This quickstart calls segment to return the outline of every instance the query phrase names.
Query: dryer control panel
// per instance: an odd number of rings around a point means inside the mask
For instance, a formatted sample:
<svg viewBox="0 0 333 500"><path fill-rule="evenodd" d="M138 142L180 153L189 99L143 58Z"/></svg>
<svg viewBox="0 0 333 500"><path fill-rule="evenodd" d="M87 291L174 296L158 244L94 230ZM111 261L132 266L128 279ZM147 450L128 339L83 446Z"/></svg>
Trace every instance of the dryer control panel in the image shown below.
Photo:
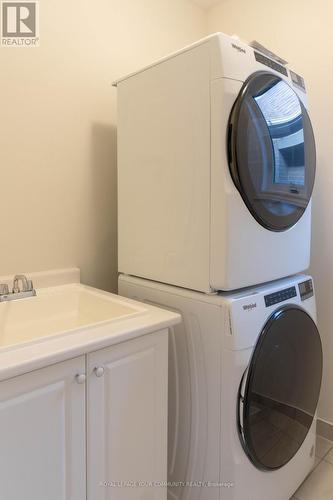
<svg viewBox="0 0 333 500"><path fill-rule="evenodd" d="M288 76L287 70L285 67L269 58L265 56L258 52L254 51L255 59L259 62L277 71L286 76Z"/></svg>
<svg viewBox="0 0 333 500"><path fill-rule="evenodd" d="M276 304L297 296L296 288L297 287L294 286L281 290L278 291L265 296L264 298L266 307L269 307Z"/></svg>

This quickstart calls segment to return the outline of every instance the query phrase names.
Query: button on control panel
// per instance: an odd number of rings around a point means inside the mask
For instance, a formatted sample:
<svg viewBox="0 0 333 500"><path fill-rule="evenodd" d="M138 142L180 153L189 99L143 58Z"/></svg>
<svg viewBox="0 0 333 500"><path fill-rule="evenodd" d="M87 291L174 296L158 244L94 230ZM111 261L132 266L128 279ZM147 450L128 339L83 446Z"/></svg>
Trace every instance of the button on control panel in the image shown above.
<svg viewBox="0 0 333 500"><path fill-rule="evenodd" d="M305 83L303 77L302 77L296 73L290 70L289 69L292 81L295 86L300 88L304 91L306 90L305 87Z"/></svg>
<svg viewBox="0 0 333 500"><path fill-rule="evenodd" d="M299 290L301 298L302 302L303 301L313 296L314 293L313 288L313 283L311 279L310 279L303 282L299 283Z"/></svg>
<svg viewBox="0 0 333 500"><path fill-rule="evenodd" d="M296 288L297 287L294 286L287 288L271 294L264 296L266 308L273 305L284 301L297 296Z"/></svg>

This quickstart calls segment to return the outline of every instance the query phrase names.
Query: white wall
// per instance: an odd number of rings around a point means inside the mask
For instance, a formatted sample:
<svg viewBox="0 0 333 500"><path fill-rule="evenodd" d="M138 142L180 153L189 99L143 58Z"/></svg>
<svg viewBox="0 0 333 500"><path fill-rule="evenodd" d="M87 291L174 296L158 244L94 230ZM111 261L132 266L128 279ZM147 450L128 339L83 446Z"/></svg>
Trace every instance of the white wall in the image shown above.
<svg viewBox="0 0 333 500"><path fill-rule="evenodd" d="M75 265L81 268L83 282L110 290L115 289L117 268L116 253L116 90L109 84L115 79L201 37L205 30L205 17L203 11L186 0L100 0L93 2L86 0L40 0L40 48L0 48L0 163L1 173L0 196L1 215L0 224L0 275L57 268Z"/></svg>
<svg viewBox="0 0 333 500"><path fill-rule="evenodd" d="M296 71L305 77L309 97L310 109L317 145L317 175L313 201L313 227L311 271L314 275L316 288L319 325L323 340L325 365L324 370L324 378L319 411L319 416L333 424L333 402L332 391L333 369L333 330L332 326L333 296L333 234L332 227L333 205L333 170L332 163L333 139L332 133L333 99L332 91L333 85L333 32L332 27L333 5L329 0L306 1L302 0L271 2L264 0L224 0L220 5L209 10L208 15L208 32L223 31L230 34L237 34L242 38L249 41L256 39L289 61Z"/></svg>

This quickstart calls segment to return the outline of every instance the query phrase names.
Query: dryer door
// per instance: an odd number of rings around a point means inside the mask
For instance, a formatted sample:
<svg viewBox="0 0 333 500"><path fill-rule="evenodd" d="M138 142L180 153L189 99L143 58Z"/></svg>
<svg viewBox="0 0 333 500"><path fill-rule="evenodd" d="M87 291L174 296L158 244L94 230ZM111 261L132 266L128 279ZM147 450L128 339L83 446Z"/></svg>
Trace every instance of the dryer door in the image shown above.
<svg viewBox="0 0 333 500"><path fill-rule="evenodd" d="M236 101L230 116L228 132L228 157L231 174L235 184L248 208L257 221L268 230L282 231L291 227L300 219L310 200L314 184L316 163L315 143L311 123L305 107L289 84L279 77L268 72L258 72L251 76L244 85Z"/></svg>
<svg viewBox="0 0 333 500"><path fill-rule="evenodd" d="M262 470L273 470L282 467L295 455L306 437L313 421L318 401L322 376L322 348L319 333L314 322L306 312L297 306L287 306L274 312L266 324L255 347L250 364L244 375L238 397L238 425L240 438L245 452L256 467Z"/></svg>

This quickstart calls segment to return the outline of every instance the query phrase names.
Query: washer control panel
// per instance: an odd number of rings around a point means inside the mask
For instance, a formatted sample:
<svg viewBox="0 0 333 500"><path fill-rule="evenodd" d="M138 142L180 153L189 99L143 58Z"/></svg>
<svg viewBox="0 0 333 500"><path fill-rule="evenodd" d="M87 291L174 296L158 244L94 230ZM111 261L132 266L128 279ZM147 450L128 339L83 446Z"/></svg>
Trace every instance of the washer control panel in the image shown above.
<svg viewBox="0 0 333 500"><path fill-rule="evenodd" d="M298 284L301 300L303 301L313 296L314 293L313 288L313 284L312 279L310 279L300 283Z"/></svg>
<svg viewBox="0 0 333 500"><path fill-rule="evenodd" d="M294 286L281 290L278 291L265 296L264 298L266 307L269 307L276 304L297 296L296 288L297 287Z"/></svg>

